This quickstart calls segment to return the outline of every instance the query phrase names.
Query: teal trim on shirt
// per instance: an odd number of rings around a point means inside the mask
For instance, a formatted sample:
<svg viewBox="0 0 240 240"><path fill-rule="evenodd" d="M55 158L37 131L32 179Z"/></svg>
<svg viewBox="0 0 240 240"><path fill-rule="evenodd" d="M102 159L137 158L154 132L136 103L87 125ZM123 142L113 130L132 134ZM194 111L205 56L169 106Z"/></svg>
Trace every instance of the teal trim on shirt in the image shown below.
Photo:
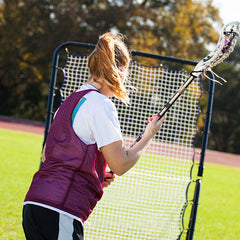
<svg viewBox="0 0 240 240"><path fill-rule="evenodd" d="M84 97L82 97L77 105L74 109L72 115L72 123L73 123L77 113L82 104L86 101L86 98Z"/></svg>

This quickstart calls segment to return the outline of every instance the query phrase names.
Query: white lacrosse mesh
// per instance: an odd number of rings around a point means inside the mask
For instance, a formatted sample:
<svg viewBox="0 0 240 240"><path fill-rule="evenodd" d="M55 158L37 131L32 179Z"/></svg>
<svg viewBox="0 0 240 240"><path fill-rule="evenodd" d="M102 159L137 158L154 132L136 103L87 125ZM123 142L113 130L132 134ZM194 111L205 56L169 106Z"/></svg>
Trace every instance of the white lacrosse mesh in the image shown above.
<svg viewBox="0 0 240 240"><path fill-rule="evenodd" d="M194 138L197 131L196 124L199 113L199 100L201 93L200 82L197 78L175 103L167 114L167 118L161 130L156 136L140 161L128 172L120 177L116 176L115 181L106 189L102 198L84 225L86 240L110 240L142 239L146 240L161 239L177 239L184 230L182 224L182 217L184 208L187 202L186 195L188 184L192 181L190 176L194 152ZM131 105L127 106L123 104L117 99L113 99L116 105L126 146L129 146L144 129L146 125L145 120L154 113L158 113L163 106L186 80L190 74L183 70L172 70L162 67L148 67L133 61L130 66L130 80L137 91L130 93ZM61 90L62 100L88 80L87 57L69 54L67 62L63 69L64 75L64 83Z"/></svg>

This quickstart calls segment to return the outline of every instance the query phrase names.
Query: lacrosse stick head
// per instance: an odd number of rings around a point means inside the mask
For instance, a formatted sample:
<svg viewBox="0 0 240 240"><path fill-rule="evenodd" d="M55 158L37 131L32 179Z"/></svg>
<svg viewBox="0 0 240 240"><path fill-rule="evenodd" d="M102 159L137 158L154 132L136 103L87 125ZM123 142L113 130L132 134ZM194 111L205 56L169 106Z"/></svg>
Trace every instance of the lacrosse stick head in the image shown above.
<svg viewBox="0 0 240 240"><path fill-rule="evenodd" d="M192 75L196 77L202 74L204 74L205 75L207 71L213 71L210 69L225 60L230 54L233 51L238 39L240 30L240 22L230 22L223 27L217 44L215 49L211 52L197 64L192 73Z"/></svg>

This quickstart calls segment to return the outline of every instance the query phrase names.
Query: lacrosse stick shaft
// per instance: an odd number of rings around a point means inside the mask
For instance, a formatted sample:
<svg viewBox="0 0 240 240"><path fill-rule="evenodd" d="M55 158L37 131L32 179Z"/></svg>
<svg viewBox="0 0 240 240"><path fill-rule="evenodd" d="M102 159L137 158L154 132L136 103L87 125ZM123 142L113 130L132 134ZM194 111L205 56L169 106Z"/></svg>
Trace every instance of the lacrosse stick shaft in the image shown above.
<svg viewBox="0 0 240 240"><path fill-rule="evenodd" d="M191 83L197 76L190 75L183 85L181 86L171 98L164 106L160 111L158 114L159 118L159 120L163 117L175 102L181 95ZM145 131L142 131L142 132L131 146L131 147L135 145L135 143L141 140L142 136L143 136Z"/></svg>
<svg viewBox="0 0 240 240"><path fill-rule="evenodd" d="M162 109L158 114L159 115L159 119L161 119L170 108L181 95L186 89L189 85L196 77L192 75L191 75L187 80L177 91L172 97L165 105Z"/></svg>

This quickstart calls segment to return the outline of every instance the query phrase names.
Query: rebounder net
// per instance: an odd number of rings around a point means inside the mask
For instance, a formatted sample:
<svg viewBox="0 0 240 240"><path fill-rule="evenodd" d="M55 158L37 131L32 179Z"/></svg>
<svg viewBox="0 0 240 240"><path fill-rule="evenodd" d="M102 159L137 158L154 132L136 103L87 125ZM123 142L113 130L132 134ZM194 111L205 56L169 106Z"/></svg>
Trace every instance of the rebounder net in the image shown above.
<svg viewBox="0 0 240 240"><path fill-rule="evenodd" d="M202 91L200 79L195 79L169 111L162 128L156 135L144 155L135 166L121 177L116 176L115 180L109 187L105 189L104 194L89 218L84 224L86 240L110 240L142 239L146 240L161 239L182 239L188 227L189 217L186 210L191 204L192 197L190 191L191 185L194 181L195 149L194 142L197 132L197 124L200 112L199 104ZM130 93L131 102L129 106L124 105L121 101L115 98L112 99L117 108L125 145L129 147L146 126L145 120L154 113L158 113L161 108L187 79L189 75L188 71L171 69L161 66L146 66L137 61L132 61L130 65L130 81L135 90ZM87 56L68 52L64 65L61 69L63 73L63 80L60 90L62 102L74 91L87 81L89 76L87 65Z"/></svg>

